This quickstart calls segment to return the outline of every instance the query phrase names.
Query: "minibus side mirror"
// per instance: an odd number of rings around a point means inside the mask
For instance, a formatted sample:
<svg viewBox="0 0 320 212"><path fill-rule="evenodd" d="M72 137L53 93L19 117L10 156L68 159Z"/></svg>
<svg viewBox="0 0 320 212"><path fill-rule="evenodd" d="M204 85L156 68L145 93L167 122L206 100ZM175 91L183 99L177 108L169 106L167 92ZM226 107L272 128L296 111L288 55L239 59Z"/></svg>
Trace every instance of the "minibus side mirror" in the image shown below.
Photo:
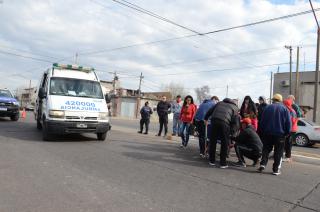
<svg viewBox="0 0 320 212"><path fill-rule="evenodd" d="M38 97L41 99L46 98L46 93L44 89L45 88L40 88L39 90Z"/></svg>

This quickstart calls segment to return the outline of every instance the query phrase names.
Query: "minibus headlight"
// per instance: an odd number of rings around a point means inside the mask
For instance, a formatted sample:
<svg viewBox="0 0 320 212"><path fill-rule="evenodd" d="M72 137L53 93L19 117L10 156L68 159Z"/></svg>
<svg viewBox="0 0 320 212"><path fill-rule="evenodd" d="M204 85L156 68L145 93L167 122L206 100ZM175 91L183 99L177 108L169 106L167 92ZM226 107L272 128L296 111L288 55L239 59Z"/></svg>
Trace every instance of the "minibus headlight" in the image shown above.
<svg viewBox="0 0 320 212"><path fill-rule="evenodd" d="M60 110L50 110L49 113L49 117L54 118L63 118L65 116L65 112Z"/></svg>
<svg viewBox="0 0 320 212"><path fill-rule="evenodd" d="M99 119L102 120L107 120L108 118L108 113L102 112L103 113L99 113Z"/></svg>

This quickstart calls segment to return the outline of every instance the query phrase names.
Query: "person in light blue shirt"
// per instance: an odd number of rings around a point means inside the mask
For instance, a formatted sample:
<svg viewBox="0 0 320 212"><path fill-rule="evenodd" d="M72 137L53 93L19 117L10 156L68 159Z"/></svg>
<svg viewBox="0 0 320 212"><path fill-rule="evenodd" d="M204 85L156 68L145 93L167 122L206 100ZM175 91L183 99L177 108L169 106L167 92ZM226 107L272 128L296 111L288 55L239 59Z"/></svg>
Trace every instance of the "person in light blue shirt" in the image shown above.
<svg viewBox="0 0 320 212"><path fill-rule="evenodd" d="M173 131L172 136L176 136L178 134L179 136L179 134L181 123L180 119L179 119L183 103L180 95L179 94L176 98L176 100L172 103L171 110L173 114Z"/></svg>

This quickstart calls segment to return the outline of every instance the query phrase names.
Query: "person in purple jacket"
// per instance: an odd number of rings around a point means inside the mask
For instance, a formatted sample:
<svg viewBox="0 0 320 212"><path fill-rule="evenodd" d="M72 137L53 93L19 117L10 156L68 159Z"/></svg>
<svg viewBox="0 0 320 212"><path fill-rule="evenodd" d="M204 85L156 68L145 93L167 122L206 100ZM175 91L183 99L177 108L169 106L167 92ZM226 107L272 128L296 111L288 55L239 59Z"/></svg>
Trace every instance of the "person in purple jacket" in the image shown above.
<svg viewBox="0 0 320 212"><path fill-rule="evenodd" d="M266 168L268 161L269 154L274 147L274 154L273 175L280 175L280 171L284 149L285 139L290 134L291 126L291 120L289 111L282 103L282 96L279 94L275 94L273 97L273 103L267 106L263 112L260 124L262 136L263 148L262 153L262 157L258 171L261 172Z"/></svg>

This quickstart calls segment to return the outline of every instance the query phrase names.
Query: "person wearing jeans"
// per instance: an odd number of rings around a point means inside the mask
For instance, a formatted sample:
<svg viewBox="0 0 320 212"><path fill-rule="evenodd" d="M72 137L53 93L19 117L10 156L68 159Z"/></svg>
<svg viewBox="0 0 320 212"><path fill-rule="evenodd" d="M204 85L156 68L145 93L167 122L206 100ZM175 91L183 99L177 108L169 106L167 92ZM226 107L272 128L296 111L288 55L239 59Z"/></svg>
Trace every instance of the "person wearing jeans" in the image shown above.
<svg viewBox="0 0 320 212"><path fill-rule="evenodd" d="M204 158L205 157L206 145L206 141L207 137L206 133L207 127L205 124L204 119L205 115L210 108L214 107L215 103L213 97L209 100L209 99L204 100L202 104L199 107L195 116L195 121L196 129L198 133L199 142L200 156L200 157Z"/></svg>
<svg viewBox="0 0 320 212"><path fill-rule="evenodd" d="M178 137L180 134L179 130L180 132L181 123L180 119L179 119L182 106L181 96L179 94L176 98L176 101L172 104L171 108L172 108L171 110L173 114L173 131L172 136L176 136L178 133Z"/></svg>
<svg viewBox="0 0 320 212"><path fill-rule="evenodd" d="M180 134L182 141L181 147L186 147L188 144L190 132L190 127L193 122L194 117L196 113L197 108L195 104L194 103L193 98L189 95L185 97L183 105L181 111L180 115L180 119L182 123L181 129L180 130Z"/></svg>

